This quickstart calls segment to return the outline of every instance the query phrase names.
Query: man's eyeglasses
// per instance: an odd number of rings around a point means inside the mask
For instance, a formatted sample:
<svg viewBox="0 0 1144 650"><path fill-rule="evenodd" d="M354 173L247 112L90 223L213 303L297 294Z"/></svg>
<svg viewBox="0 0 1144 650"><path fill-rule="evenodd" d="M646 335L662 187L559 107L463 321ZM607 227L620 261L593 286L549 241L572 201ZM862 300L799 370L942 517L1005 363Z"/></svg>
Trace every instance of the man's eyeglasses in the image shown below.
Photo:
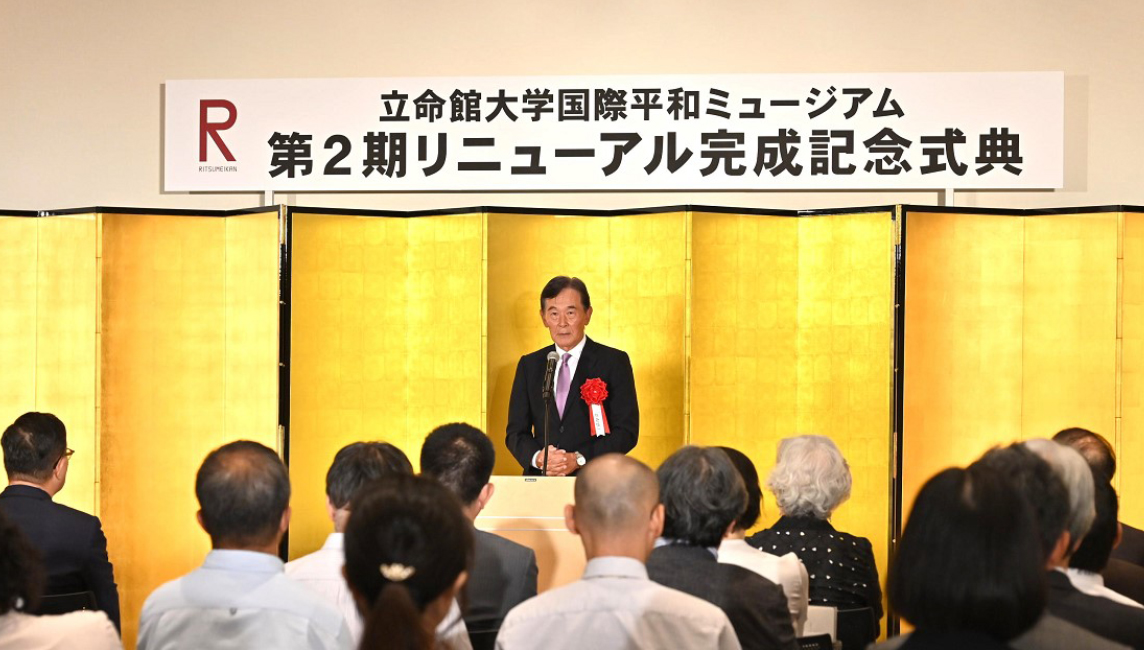
<svg viewBox="0 0 1144 650"><path fill-rule="evenodd" d="M65 451L57 461L57 465L66 458L67 459L71 458L76 451L70 448L65 448Z"/></svg>

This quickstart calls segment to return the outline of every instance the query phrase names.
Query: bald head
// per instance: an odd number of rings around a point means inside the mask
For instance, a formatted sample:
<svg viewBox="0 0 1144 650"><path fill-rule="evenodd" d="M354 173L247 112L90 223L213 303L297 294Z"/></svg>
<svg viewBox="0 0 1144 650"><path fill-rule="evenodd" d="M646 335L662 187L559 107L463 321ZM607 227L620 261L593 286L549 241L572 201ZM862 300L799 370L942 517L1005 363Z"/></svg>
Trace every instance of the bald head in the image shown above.
<svg viewBox="0 0 1144 650"><path fill-rule="evenodd" d="M577 527L583 532L602 536L629 533L641 533L647 529L649 517L659 502L659 488L655 473L648 467L637 460L618 454L608 454L595 459L578 473L575 484L575 511Z"/></svg>

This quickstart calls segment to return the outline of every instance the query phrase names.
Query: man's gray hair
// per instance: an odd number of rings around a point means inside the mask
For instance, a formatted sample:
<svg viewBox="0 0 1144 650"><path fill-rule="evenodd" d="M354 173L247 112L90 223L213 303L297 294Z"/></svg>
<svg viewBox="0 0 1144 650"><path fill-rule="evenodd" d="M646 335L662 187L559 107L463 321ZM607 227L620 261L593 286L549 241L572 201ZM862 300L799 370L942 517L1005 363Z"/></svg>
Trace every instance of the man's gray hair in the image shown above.
<svg viewBox="0 0 1144 650"><path fill-rule="evenodd" d="M811 515L822 520L828 520L835 509L850 497L852 478L848 464L837 447L830 438L818 435L803 435L784 439L779 443L777 461L767 480L767 486L773 493L780 511L787 516L797 517Z"/></svg>
<svg viewBox="0 0 1144 650"><path fill-rule="evenodd" d="M1066 487L1069 501L1067 525L1072 549L1076 548L1087 533L1095 517L1095 504L1094 483L1092 471L1082 455L1073 448L1042 438L1025 441L1024 446L1047 462Z"/></svg>

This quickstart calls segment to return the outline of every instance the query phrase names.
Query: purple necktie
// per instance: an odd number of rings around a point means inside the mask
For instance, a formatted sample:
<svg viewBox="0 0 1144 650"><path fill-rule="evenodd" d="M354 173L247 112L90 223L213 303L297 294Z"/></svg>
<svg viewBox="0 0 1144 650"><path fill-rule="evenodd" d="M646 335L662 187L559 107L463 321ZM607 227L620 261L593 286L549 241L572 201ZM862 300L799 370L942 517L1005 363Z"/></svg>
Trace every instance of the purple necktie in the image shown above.
<svg viewBox="0 0 1144 650"><path fill-rule="evenodd" d="M559 371L556 386L556 400L559 415L562 419L571 380L568 364L570 353L564 352L562 358L562 362Z"/></svg>

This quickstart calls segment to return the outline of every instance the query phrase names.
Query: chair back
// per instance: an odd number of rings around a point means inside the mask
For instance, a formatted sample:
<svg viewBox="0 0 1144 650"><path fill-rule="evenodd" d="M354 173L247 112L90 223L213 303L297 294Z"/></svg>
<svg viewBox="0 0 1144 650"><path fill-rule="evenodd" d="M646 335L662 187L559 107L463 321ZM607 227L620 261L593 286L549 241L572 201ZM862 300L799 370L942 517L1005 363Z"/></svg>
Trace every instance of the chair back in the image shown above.
<svg viewBox="0 0 1144 650"><path fill-rule="evenodd" d="M496 638L500 629L482 630L477 630L469 629L469 636L473 650L494 650Z"/></svg>
<svg viewBox="0 0 1144 650"><path fill-rule="evenodd" d="M829 635L832 641L837 638L837 608L830 606L810 605L807 609L807 617L803 629L803 636L812 637L824 634Z"/></svg>
<svg viewBox="0 0 1144 650"><path fill-rule="evenodd" d="M94 593L90 591L77 592L44 596L41 601L36 613L44 615L61 614L83 610L97 610L97 605Z"/></svg>
<svg viewBox="0 0 1144 650"><path fill-rule="evenodd" d="M872 607L851 609L838 609L837 614L837 638L841 643L843 650L863 650L878 637L878 627Z"/></svg>
<svg viewBox="0 0 1144 650"><path fill-rule="evenodd" d="M831 637L825 633L819 635L798 637L797 642L799 650L833 650L833 643Z"/></svg>

